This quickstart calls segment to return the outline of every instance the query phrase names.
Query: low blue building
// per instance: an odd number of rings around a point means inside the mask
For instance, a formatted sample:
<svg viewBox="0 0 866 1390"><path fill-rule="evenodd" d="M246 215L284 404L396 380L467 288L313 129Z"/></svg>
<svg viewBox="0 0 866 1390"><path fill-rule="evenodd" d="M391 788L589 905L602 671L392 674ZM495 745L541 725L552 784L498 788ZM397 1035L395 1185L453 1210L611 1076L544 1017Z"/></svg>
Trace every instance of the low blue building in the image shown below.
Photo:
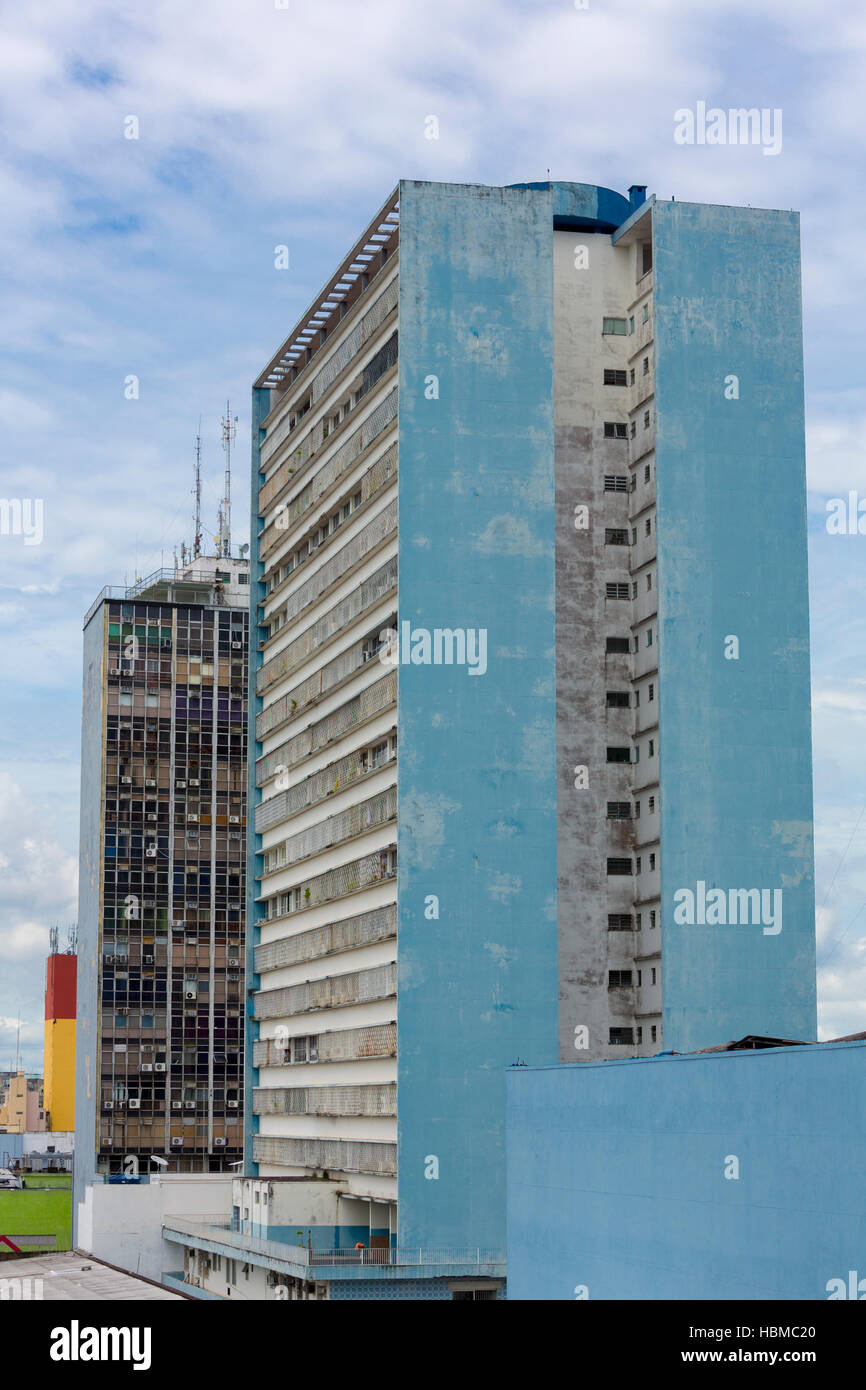
<svg viewBox="0 0 866 1390"><path fill-rule="evenodd" d="M508 1251L509 1298L541 1300L837 1299L866 1297L866 1169L862 1141L862 1118L866 1105L866 1034L816 1046L755 1037L699 1053L593 1064L511 1069L507 1085Z"/></svg>

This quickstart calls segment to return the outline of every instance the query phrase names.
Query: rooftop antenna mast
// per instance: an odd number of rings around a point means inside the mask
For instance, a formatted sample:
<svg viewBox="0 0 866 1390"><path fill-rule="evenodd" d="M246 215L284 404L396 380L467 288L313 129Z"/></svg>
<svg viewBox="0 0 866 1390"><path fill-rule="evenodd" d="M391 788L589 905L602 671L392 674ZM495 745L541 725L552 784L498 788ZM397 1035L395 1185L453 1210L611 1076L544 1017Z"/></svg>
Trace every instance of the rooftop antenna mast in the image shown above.
<svg viewBox="0 0 866 1390"><path fill-rule="evenodd" d="M201 450L202 446L201 437L201 417L200 415L198 432L196 436L195 455L195 514L194 518L195 526L194 535L193 556L194 560L201 556Z"/></svg>
<svg viewBox="0 0 866 1390"><path fill-rule="evenodd" d="M226 413L221 422L222 446L226 455L225 486L224 498L220 509L219 554L224 558L231 558L230 516L231 512L231 447L236 437L238 416L231 417L230 402L227 401Z"/></svg>

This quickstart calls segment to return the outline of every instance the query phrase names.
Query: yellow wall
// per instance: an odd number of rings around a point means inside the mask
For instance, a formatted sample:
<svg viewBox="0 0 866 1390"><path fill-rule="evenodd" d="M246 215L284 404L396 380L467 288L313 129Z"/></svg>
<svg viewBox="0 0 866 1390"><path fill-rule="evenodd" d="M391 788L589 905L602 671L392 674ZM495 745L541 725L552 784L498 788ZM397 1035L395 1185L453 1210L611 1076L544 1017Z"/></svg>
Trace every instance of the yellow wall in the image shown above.
<svg viewBox="0 0 866 1390"><path fill-rule="evenodd" d="M75 1039L76 1023L74 1019L46 1019L45 1027L44 1074L44 1107L49 1113L51 1131L72 1131L75 1127Z"/></svg>

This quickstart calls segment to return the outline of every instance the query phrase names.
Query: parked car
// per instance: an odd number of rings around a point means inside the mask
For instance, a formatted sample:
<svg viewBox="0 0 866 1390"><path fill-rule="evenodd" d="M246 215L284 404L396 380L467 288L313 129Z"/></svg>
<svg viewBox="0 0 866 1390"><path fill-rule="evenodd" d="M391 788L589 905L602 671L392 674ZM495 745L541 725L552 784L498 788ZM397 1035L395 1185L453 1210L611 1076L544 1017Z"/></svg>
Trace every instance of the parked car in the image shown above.
<svg viewBox="0 0 866 1390"><path fill-rule="evenodd" d="M5 1167L0 1170L0 1190L21 1190L24 1186L24 1181L20 1176L12 1172Z"/></svg>

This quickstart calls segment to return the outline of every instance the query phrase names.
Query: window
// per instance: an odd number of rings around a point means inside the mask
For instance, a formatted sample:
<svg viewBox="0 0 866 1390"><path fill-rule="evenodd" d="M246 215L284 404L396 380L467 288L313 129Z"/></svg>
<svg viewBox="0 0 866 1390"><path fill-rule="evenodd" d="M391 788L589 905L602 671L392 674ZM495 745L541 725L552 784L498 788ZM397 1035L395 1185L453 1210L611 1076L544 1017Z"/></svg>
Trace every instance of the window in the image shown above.
<svg viewBox="0 0 866 1390"><path fill-rule="evenodd" d="M651 909L650 914L650 929L654 929L656 925L656 911Z"/></svg>
<svg viewBox="0 0 866 1390"><path fill-rule="evenodd" d="M637 535L637 529L632 527L632 545L636 545Z"/></svg>
<svg viewBox="0 0 866 1390"><path fill-rule="evenodd" d="M642 927L642 914L637 912L635 920L635 930L640 931Z"/></svg>
<svg viewBox="0 0 866 1390"><path fill-rule="evenodd" d="M643 358L642 367L643 375L649 374L649 356Z"/></svg>
<svg viewBox="0 0 866 1390"><path fill-rule="evenodd" d="M642 871L642 861L639 855L636 860L636 874L640 875Z"/></svg>
<svg viewBox="0 0 866 1390"><path fill-rule="evenodd" d="M635 323L634 316L629 316L629 326L628 331L630 335L634 333L635 329Z"/></svg>
<svg viewBox="0 0 866 1390"><path fill-rule="evenodd" d="M629 858L609 857L607 860L607 874L610 876L631 876L632 872L632 862Z"/></svg>
<svg viewBox="0 0 866 1390"><path fill-rule="evenodd" d="M607 803L607 818L614 820L622 820L631 818L631 804L628 802L621 802L616 801Z"/></svg>
<svg viewBox="0 0 866 1390"><path fill-rule="evenodd" d="M656 1043L657 1037L657 1029L656 1025L651 1025L651 1041Z"/></svg>
<svg viewBox="0 0 866 1390"><path fill-rule="evenodd" d="M642 1027L638 1026L636 1030L636 1041L638 1045L642 1044Z"/></svg>
<svg viewBox="0 0 866 1390"><path fill-rule="evenodd" d="M649 858L649 867L651 872L655 870L656 864L656 857L655 853L650 853Z"/></svg>
<svg viewBox="0 0 866 1390"><path fill-rule="evenodd" d="M652 525L651 518L647 518L645 522L645 533L648 537L651 533Z"/></svg>
<svg viewBox="0 0 866 1390"><path fill-rule="evenodd" d="M648 753L650 757L654 757L654 740L650 738L648 748Z"/></svg>
<svg viewBox="0 0 866 1390"><path fill-rule="evenodd" d="M602 331L603 335L611 335L624 336L626 333L626 322L625 318L606 317L603 320L603 327Z"/></svg>
<svg viewBox="0 0 866 1390"><path fill-rule="evenodd" d="M641 276L645 275L652 269L653 259L653 249L652 242L644 242L641 246Z"/></svg>
<svg viewBox="0 0 866 1390"><path fill-rule="evenodd" d="M637 598L637 592L638 588L637 581L633 581L632 588L632 598L635 599Z"/></svg>
<svg viewBox="0 0 866 1390"><path fill-rule="evenodd" d="M628 480L626 476L614 475L605 475L604 480L604 492L612 492L627 493L628 489Z"/></svg>
<svg viewBox="0 0 866 1390"><path fill-rule="evenodd" d="M627 375L625 370L615 369L603 369L603 385L627 386Z"/></svg>
<svg viewBox="0 0 866 1390"><path fill-rule="evenodd" d="M606 751L608 763L630 763L630 751L629 747L617 746L608 746Z"/></svg>
<svg viewBox="0 0 866 1390"><path fill-rule="evenodd" d="M637 971L637 984L639 988L642 984L642 972L639 968Z"/></svg>
<svg viewBox="0 0 866 1390"><path fill-rule="evenodd" d="M642 320L645 324L648 320L649 316L649 304L648 302L643 305Z"/></svg>
<svg viewBox="0 0 866 1390"><path fill-rule="evenodd" d="M635 634L633 640L633 649L636 654L639 649L639 638L637 634Z"/></svg>
<svg viewBox="0 0 866 1390"><path fill-rule="evenodd" d="M644 429L648 429L650 426L650 410L644 411L643 424Z"/></svg>
<svg viewBox="0 0 866 1390"><path fill-rule="evenodd" d="M636 423L633 419L630 424L630 437L635 439L636 433Z"/></svg>
<svg viewBox="0 0 866 1390"><path fill-rule="evenodd" d="M615 914L608 914L608 931L632 931L632 918L631 914L613 913Z"/></svg>
<svg viewBox="0 0 866 1390"><path fill-rule="evenodd" d="M651 469L649 464L646 464L644 470L644 481L649 483L651 475Z"/></svg>
<svg viewBox="0 0 866 1390"><path fill-rule="evenodd" d="M628 987L632 986L632 974L631 970L610 970L608 978L608 989Z"/></svg>
<svg viewBox="0 0 866 1390"><path fill-rule="evenodd" d="M614 582L607 582L605 587L606 591L606 598L618 600L629 600L629 587L628 583Z"/></svg>
<svg viewBox="0 0 866 1390"><path fill-rule="evenodd" d="M607 636L606 641L606 647L605 649L607 654L629 654L630 647L628 637Z"/></svg>
<svg viewBox="0 0 866 1390"><path fill-rule="evenodd" d="M649 813L654 815L655 811L655 797L650 795L649 800Z"/></svg>
<svg viewBox="0 0 866 1390"><path fill-rule="evenodd" d="M610 1045L629 1045L633 1044L633 1029L630 1027L611 1027L609 1033L609 1041Z"/></svg>
<svg viewBox="0 0 866 1390"><path fill-rule="evenodd" d="M626 424L622 423L605 421L604 424L604 438L626 439L628 437Z"/></svg>
<svg viewBox="0 0 866 1390"><path fill-rule="evenodd" d="M608 708L629 708L629 691L606 691L606 704Z"/></svg>
<svg viewBox="0 0 866 1390"><path fill-rule="evenodd" d="M640 818L641 812L641 804L639 800L634 803L634 818Z"/></svg>
<svg viewBox="0 0 866 1390"><path fill-rule="evenodd" d="M629 535L627 529L619 528L605 528L605 545L629 546Z"/></svg>
<svg viewBox="0 0 866 1390"><path fill-rule="evenodd" d="M648 592L652 590L652 575L650 571L646 577L646 588Z"/></svg>
<svg viewBox="0 0 866 1390"><path fill-rule="evenodd" d="M635 708L639 707L640 703L640 690L636 688L635 693L635 697L634 702Z"/></svg>
<svg viewBox="0 0 866 1390"><path fill-rule="evenodd" d="M651 968L651 981L652 985L656 985L656 979L657 975L656 968Z"/></svg>
<svg viewBox="0 0 866 1390"><path fill-rule="evenodd" d="M654 683L650 683L648 687L648 701L653 703L654 699Z"/></svg>
<svg viewBox="0 0 866 1390"><path fill-rule="evenodd" d="M635 370L633 367L630 371L630 384L634 385L635 381Z"/></svg>

